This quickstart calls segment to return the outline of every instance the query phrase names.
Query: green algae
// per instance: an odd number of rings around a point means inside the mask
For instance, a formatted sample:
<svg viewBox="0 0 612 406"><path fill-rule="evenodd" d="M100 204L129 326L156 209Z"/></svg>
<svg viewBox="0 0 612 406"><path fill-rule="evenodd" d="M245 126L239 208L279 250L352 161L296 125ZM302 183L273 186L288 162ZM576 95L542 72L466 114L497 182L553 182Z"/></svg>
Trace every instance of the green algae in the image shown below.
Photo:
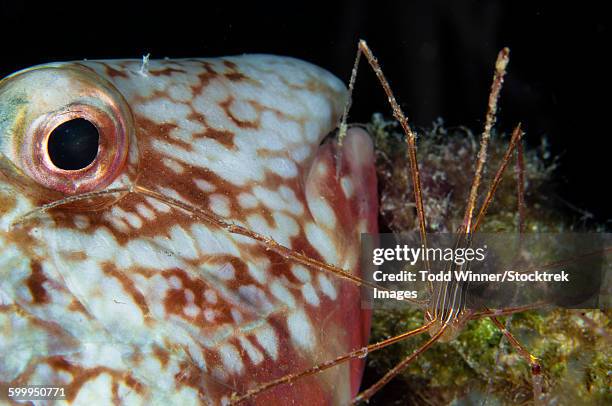
<svg viewBox="0 0 612 406"><path fill-rule="evenodd" d="M530 366L507 341L490 319L469 321L458 337L447 343L438 342L409 365L393 382L371 399L371 404L533 404L533 396ZM544 399L548 403L561 405L612 404L612 312L593 310L586 311L558 309L522 312L500 319L526 348L539 359L542 367ZM466 128L446 128L439 122L428 129L419 132L417 156L421 173L425 210L431 231L454 231L460 225L473 173L479 139ZM380 184L382 231L401 232L414 230L417 225L404 137L393 122L375 114L367 129L374 138L377 155L377 167ZM525 195L525 231L530 232L556 232L575 229L554 201L554 172L558 162L549 155L544 141L539 148L526 149L524 153ZM481 230L488 232L516 232L518 221L518 204L514 159L508 167ZM376 342L424 325L423 311L409 308L400 310L374 310L371 342ZM364 387L374 382L430 338L428 333L408 339L382 350L369 354ZM509 135L494 133L490 141L488 167L481 191L488 185L508 145Z"/></svg>

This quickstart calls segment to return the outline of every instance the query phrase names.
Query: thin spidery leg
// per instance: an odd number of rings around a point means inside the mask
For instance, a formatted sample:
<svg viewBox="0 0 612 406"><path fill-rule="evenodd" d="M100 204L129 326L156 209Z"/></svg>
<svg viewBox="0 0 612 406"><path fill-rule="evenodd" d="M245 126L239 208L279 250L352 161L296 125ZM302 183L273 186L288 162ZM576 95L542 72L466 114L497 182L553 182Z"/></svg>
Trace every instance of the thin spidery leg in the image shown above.
<svg viewBox="0 0 612 406"><path fill-rule="evenodd" d="M473 212L475 208L477 195L487 157L487 149L492 129L496 120L497 105L505 74L507 65L509 61L509 48L503 48L499 53L495 65L495 71L489 96L485 124L480 143L480 148L478 153L475 173L471 188L464 218L464 231L466 235L473 233L472 226Z"/></svg>
<svg viewBox="0 0 612 406"><path fill-rule="evenodd" d="M518 226L519 238L519 253L521 252L522 238L524 233L525 215L524 186L524 169L523 148L522 143L519 139L519 143L516 149L517 155L516 169L517 181ZM505 335L502 334L495 357L494 364L495 369L499 365L503 349L502 347ZM486 406L488 401L488 394L492 391L494 373L493 375L492 373L488 380L484 398L482 402L482 406ZM509 332L514 313L512 313L506 320L504 328ZM536 398L534 391L534 399Z"/></svg>
<svg viewBox="0 0 612 406"><path fill-rule="evenodd" d="M338 136L338 144L341 146L346 135L348 128L347 122L348 118L348 114L352 103L352 97L358 71L358 67L360 62L361 57L361 53L358 49L355 59L354 64L352 69L348 87L348 99L345 105L342 116L341 121L339 125Z"/></svg>
<svg viewBox="0 0 612 406"><path fill-rule="evenodd" d="M477 231L483 220L488 208L492 201L495 193L501 181L506 168L509 163L512 154L515 148L520 148L520 142L523 134L519 123L515 128L512 134L511 139L500 165L493 179L485 197L484 203L483 203L474 223L473 232Z"/></svg>
<svg viewBox="0 0 612 406"><path fill-rule="evenodd" d="M467 237L472 233L472 220L476 202L476 198L486 159L486 151L491 131L496 119L497 103L503 82L509 58L509 49L505 48L499 52L495 66L495 71L488 102L488 106L485 125L478 154L476 171L471 187L470 196L464 219L464 223L461 228ZM377 61L365 43L361 41L360 46L378 77L387 94L394 111L394 115L402 125L402 127L406 133L409 145L409 155L413 179L418 179L418 165L416 161L416 148L414 137L399 106L398 105ZM354 402L366 401L397 375L403 371L414 359L432 345L441 337L448 324L444 323L438 332L422 346L402 361L371 387L355 397ZM520 127L516 127L505 160L500 167L487 195L480 214L484 215L504 171L512 151L521 135ZM422 226L424 224L424 211L421 199L419 215L423 218ZM422 236L424 237L426 231L422 227ZM421 193L419 188L419 198Z"/></svg>
<svg viewBox="0 0 612 406"><path fill-rule="evenodd" d="M479 150L476 173L470 194L469 201L464 220L464 224L466 229L466 234L473 231L471 229L472 215L474 209L478 186L486 160L486 156L487 146L491 131L496 119L496 115L497 103L505 74L507 65L509 60L509 52L508 48L504 48L499 54L496 64L496 68L489 98L488 109L487 116ZM502 332L513 346L517 349L520 355L530 363L531 368L534 396L534 402L539 405L542 385L541 368L537 359L526 350L520 343L495 316L490 316L494 323ZM519 200L519 216L521 215L520 211L524 206L524 190L521 184L523 175L519 175L520 179L518 188ZM479 214L474 229L476 229L489 203L489 193L483 206L483 210ZM524 171L520 167L522 163L522 152L519 148L519 172ZM498 183L497 176L493 182L492 188L496 188L496 180ZM524 220L520 218L519 219L521 229ZM510 156L506 155L503 160L507 162ZM520 132L520 128L516 128L515 133Z"/></svg>
<svg viewBox="0 0 612 406"><path fill-rule="evenodd" d="M494 316L506 316L527 311L541 309L551 304L547 302L542 301L527 305L508 308L500 309L488 309L481 311L475 312L468 318L471 320L477 320Z"/></svg>
<svg viewBox="0 0 612 406"><path fill-rule="evenodd" d="M430 329L435 321L432 321L420 327L410 331L347 353L337 357L330 361L320 364L298 373L288 375L259 386L241 395L235 393L230 400L230 404L238 404L252 398L262 392L282 384L288 384L304 377L313 375L355 358L361 358L372 352L383 348L405 339L422 333Z"/></svg>
<svg viewBox="0 0 612 406"><path fill-rule="evenodd" d="M10 228L18 226L38 215L56 207L80 201L111 195L119 195L118 200L130 193L140 194L152 198L176 208L182 209L197 218L213 226L223 229L232 234L248 237L266 246L268 250L276 253L284 258L301 264L315 270L332 274L340 278L346 279L358 286L365 286L382 290L389 290L389 289L358 277L345 270L334 265L320 261L286 247L271 238L255 232L249 229L230 222L205 209L197 207L138 185L84 193L63 198L36 208L19 217L11 223ZM404 300L423 308L424 302L420 300L405 298Z"/></svg>
<svg viewBox="0 0 612 406"><path fill-rule="evenodd" d="M541 397L542 393L542 383L541 366L539 360L528 351L507 329L499 320L497 317L492 316L490 317L493 322L500 330L508 340L512 346L516 349L520 356L524 358L529 364L531 368L532 381L534 397L534 405L541 405L542 401Z"/></svg>
<svg viewBox="0 0 612 406"><path fill-rule="evenodd" d="M516 165L517 181L517 191L518 213L518 230L520 235L523 235L525 231L525 221L526 217L525 210L525 173L524 154L522 142L520 142L517 148L517 161Z"/></svg>
<svg viewBox="0 0 612 406"><path fill-rule="evenodd" d="M403 371L410 363L434 344L443 334L448 326L448 324L443 324L439 331L435 334L424 344L412 353L398 364L373 385L359 394L354 398L352 403L355 404L362 402L366 402L377 392L397 375ZM433 319L430 323L434 323Z"/></svg>
<svg viewBox="0 0 612 406"><path fill-rule="evenodd" d="M420 174L416 153L416 135L411 128L405 115L400 107L382 70L378 61L364 40L360 40L358 44L357 54L349 85L349 90L353 89L361 54L365 55L368 63L376 75L386 95L394 117L400 124L406 136L407 148L411 177L416 207L419 226L420 240L426 250L427 244L426 230L427 228L423 201ZM341 128L346 128L347 113L343 117L343 121L340 125ZM430 272L430 264L426 258L425 263L426 270ZM430 294L434 291L431 281L428 286ZM345 113L349 110L345 109Z"/></svg>
<svg viewBox="0 0 612 406"><path fill-rule="evenodd" d="M508 340L512 346L516 348L519 353L529 364L531 368L532 381L534 401L535 406L541 404L542 388L542 384L541 365L536 357L529 353L525 348L510 332L509 329L513 315L509 316L504 326L494 315L490 317L494 323ZM520 242L522 242L522 236L524 233L525 222L524 181L524 162L522 144L517 147L517 188L518 214L518 226ZM496 365L498 361L496 356Z"/></svg>

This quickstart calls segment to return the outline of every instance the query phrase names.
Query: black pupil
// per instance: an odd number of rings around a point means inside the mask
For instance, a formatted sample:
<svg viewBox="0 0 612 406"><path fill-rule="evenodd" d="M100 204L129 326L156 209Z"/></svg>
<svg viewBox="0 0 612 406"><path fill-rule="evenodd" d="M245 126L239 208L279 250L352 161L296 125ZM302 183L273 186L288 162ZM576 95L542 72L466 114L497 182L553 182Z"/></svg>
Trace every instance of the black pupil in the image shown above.
<svg viewBox="0 0 612 406"><path fill-rule="evenodd" d="M78 118L63 123L54 129L50 135L48 141L48 150L49 156L54 165L59 168L65 170L78 170L86 167L93 162L97 155L99 140L99 134L97 128L90 122L82 118Z"/></svg>

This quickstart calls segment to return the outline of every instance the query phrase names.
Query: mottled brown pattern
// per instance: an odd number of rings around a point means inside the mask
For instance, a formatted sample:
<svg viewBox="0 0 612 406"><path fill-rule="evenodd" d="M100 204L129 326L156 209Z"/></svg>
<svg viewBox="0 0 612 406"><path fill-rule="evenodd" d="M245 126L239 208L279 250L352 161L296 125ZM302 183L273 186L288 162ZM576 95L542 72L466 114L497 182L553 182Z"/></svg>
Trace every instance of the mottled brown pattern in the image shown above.
<svg viewBox="0 0 612 406"><path fill-rule="evenodd" d="M49 299L45 287L42 285L48 280L42 271L40 263L36 262L31 264L32 271L26 283L29 290L32 296L34 303L41 304L47 303Z"/></svg>
<svg viewBox="0 0 612 406"><path fill-rule="evenodd" d="M104 263L102 266L103 272L109 276L118 280L121 284L123 288L134 300L145 316L149 314L149 309L147 305L147 301L141 292L140 292L133 286L132 282L126 274L126 273L119 269L118 269L116 265L112 263Z"/></svg>
<svg viewBox="0 0 612 406"><path fill-rule="evenodd" d="M194 134L194 138L203 137L210 138L215 140L221 144L229 149L234 148L234 136L235 134L229 131L225 131L208 128L202 133Z"/></svg>
<svg viewBox="0 0 612 406"><path fill-rule="evenodd" d="M235 102L234 98L230 96L225 100L220 103L219 104L224 111L227 116L240 128L246 128L255 129L259 128L260 124L259 120L250 121L238 119L231 111L231 105Z"/></svg>
<svg viewBox="0 0 612 406"><path fill-rule="evenodd" d="M167 67L161 70L156 70L150 71L150 74L154 76L170 76L174 73L188 73L184 70L171 67Z"/></svg>
<svg viewBox="0 0 612 406"><path fill-rule="evenodd" d="M128 75L123 71L116 69L108 64L102 64L104 65L106 74L110 77L113 78L117 77L128 78Z"/></svg>

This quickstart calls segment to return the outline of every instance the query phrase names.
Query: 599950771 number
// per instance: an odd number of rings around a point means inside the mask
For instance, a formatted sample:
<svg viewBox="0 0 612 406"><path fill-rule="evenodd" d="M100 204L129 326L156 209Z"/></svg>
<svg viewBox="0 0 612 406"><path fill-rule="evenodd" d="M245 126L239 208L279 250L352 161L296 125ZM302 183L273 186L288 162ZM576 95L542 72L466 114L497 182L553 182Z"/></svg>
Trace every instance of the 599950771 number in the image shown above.
<svg viewBox="0 0 612 406"><path fill-rule="evenodd" d="M14 400L66 400L66 391L64 387L60 386L29 385L28 386L8 387L6 392L5 392L9 399Z"/></svg>

